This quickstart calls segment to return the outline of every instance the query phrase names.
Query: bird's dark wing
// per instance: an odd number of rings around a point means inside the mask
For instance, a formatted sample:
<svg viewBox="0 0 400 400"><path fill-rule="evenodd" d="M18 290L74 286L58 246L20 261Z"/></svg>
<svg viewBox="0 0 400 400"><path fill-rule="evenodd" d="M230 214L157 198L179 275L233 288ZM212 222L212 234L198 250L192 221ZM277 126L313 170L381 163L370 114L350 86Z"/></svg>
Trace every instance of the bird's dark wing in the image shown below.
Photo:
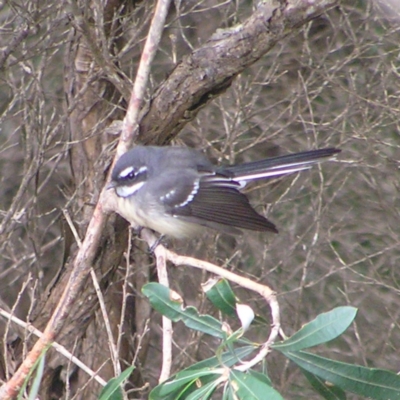
<svg viewBox="0 0 400 400"><path fill-rule="evenodd" d="M164 197L164 203L167 208L169 213L180 218L185 218L189 221L214 228L222 228L225 232L227 227L234 227L258 231L268 231L277 232L275 225L259 214L253 209L247 197L239 191L241 184L227 177L210 172L210 173L199 176L195 181L188 179L182 183L182 175L180 176L179 193L176 191Z"/></svg>

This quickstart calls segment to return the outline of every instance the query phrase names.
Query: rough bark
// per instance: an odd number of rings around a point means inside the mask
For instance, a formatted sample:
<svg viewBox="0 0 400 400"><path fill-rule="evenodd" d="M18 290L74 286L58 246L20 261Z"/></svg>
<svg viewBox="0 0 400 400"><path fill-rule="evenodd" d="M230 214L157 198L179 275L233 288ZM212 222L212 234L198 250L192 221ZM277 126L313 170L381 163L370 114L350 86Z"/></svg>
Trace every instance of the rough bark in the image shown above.
<svg viewBox="0 0 400 400"><path fill-rule="evenodd" d="M295 33L296 29L337 4L338 0L306 1L290 1L275 1L261 3L252 16L242 24L233 27L229 29L219 30L203 45L182 59L168 77L155 92L147 106L143 111L139 129L139 142L146 144L154 143L163 144L174 138L184 125L194 119L200 109L230 86L235 77L262 57L277 43L289 35Z"/></svg>

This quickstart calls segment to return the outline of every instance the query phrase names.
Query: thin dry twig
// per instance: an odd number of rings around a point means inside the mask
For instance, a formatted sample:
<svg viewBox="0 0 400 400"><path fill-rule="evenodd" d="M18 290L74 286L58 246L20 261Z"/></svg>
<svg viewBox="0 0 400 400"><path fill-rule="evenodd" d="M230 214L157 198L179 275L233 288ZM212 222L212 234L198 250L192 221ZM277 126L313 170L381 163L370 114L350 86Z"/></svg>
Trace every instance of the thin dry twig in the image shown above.
<svg viewBox="0 0 400 400"><path fill-rule="evenodd" d="M172 332L173 334L172 321L168 318L164 316L162 318L163 342L162 349L163 347L162 355L163 359L162 366L159 378L159 384L169 378L171 370L172 360ZM169 283L167 267L166 263L167 259L167 255L166 250L164 246L157 246L155 250L157 270L158 275L159 283L169 288Z"/></svg>
<svg viewBox="0 0 400 400"><path fill-rule="evenodd" d="M100 307L105 325L108 338L108 342L115 375L117 376L121 374L121 369L120 365L118 361L118 351L114 339L113 335L112 330L108 316L103 294L102 294L100 286L95 272L93 268L91 268L90 273L92 280L99 302ZM69 226L73 234L79 248L81 248L82 242L77 231L67 210L64 210L64 215Z"/></svg>
<svg viewBox="0 0 400 400"><path fill-rule="evenodd" d="M106 329L108 338L108 343L109 347L115 375L117 376L121 374L121 365L120 367L118 352L111 326L110 321L108 317L107 311L103 295L101 291L99 283L97 279L96 274L93 267L90 272L99 302L101 311Z"/></svg>
<svg viewBox="0 0 400 400"><path fill-rule="evenodd" d="M125 317L128 298L129 295L128 288L129 277L131 273L131 266L130 259L132 243L132 231L133 230L129 229L128 236L128 241L127 250L125 255L126 261L126 266L125 275L122 288L122 299L121 312L119 324L118 329L118 335L117 339L116 350L118 355L120 354L122 339L125 333L124 331Z"/></svg>
<svg viewBox="0 0 400 400"><path fill-rule="evenodd" d="M105 386L107 382L103 379L94 371L89 368L63 346L56 342L52 342L51 347L52 347L69 360L85 372L92 378L96 380L100 385ZM27 331L35 335L40 338L43 334L42 332L30 324L21 320L11 313L1 308L0 309L0 315L4 317L9 321L11 321L18 325L22 327Z"/></svg>
<svg viewBox="0 0 400 400"><path fill-rule="evenodd" d="M19 303L23 294L28 286L29 282L33 279L32 278L31 274L29 274L19 291L16 301L15 301L13 306L9 314L7 311L3 311L8 314L6 315L14 316L17 306ZM7 324L6 323L6 328L4 332L3 341L5 359L7 359L8 348L7 347L7 339L10 329L10 323L13 319L8 316L5 317L7 317L9 322ZM8 378L9 374L9 367L8 363L5 363L6 371L6 375Z"/></svg>
<svg viewBox="0 0 400 400"><path fill-rule="evenodd" d="M122 132L116 152L116 159L128 150L132 143L132 132L136 131L139 112L145 91L150 72L150 67L156 53L156 50L161 37L170 2L170 0L159 0L157 3L154 16L147 38L138 69L128 108L123 123Z"/></svg>

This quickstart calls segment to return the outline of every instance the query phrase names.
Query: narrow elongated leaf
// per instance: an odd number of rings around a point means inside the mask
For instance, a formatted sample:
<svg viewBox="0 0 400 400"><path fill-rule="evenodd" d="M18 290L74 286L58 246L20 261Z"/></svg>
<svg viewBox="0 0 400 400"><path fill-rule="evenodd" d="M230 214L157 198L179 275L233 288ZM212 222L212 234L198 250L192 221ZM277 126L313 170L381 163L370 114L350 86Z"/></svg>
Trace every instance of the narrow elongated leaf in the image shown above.
<svg viewBox="0 0 400 400"><path fill-rule="evenodd" d="M216 307L224 313L231 316L236 316L236 297L230 286L229 282L225 279L219 279L218 282L204 290L207 297L212 303Z"/></svg>
<svg viewBox="0 0 400 400"><path fill-rule="evenodd" d="M251 370L250 369L247 373L252 375L254 377L261 381L262 381L269 386L272 386L272 383L267 373L262 373L257 371Z"/></svg>
<svg viewBox="0 0 400 400"><path fill-rule="evenodd" d="M232 387L228 385L225 389L223 393L222 400L237 400L237 397L236 399Z"/></svg>
<svg viewBox="0 0 400 400"><path fill-rule="evenodd" d="M219 378L218 378L204 385L200 388L194 391L184 399L187 400L205 400L209 399L212 394L215 390L220 382L219 383Z"/></svg>
<svg viewBox="0 0 400 400"><path fill-rule="evenodd" d="M223 339L226 335L222 330L222 325L220 321L208 315L200 315L195 307L184 307L181 301L174 300L170 289L157 283L150 283L145 285L142 289L144 295L149 298L152 307L168 318L175 322L180 321L180 320L189 328L203 332L215 337Z"/></svg>
<svg viewBox="0 0 400 400"><path fill-rule="evenodd" d="M44 370L45 364L45 352L41 357L40 355L39 361L37 366L36 375L32 385L30 389L28 400L33 400L38 398L37 395L39 391L41 382L43 377Z"/></svg>
<svg viewBox="0 0 400 400"><path fill-rule="evenodd" d="M212 357L206 360L201 361L174 375L154 389L150 394L150 399L160 399L162 394L162 400L176 400L178 395L183 389L187 391L191 384L195 385L199 380L203 383L209 379L214 381L220 377L221 370L213 372L213 369L223 366L229 367L237 363L240 359L249 355L254 351L254 346L246 346L246 347L235 349L234 353L229 352L223 353L220 360L216 357Z"/></svg>
<svg viewBox="0 0 400 400"><path fill-rule="evenodd" d="M329 312L321 314L312 321L303 326L302 328L288 339L284 341L275 343L271 347L282 352L292 351L296 351L315 346L322 343L325 343L337 337L343 333L353 321L357 312L357 308L345 306L343 307L338 307Z"/></svg>
<svg viewBox="0 0 400 400"><path fill-rule="evenodd" d="M179 394L182 390L186 390L191 384L195 384L197 380L203 377L211 377L214 375L216 380L223 372L223 369L217 370L209 370L208 368L203 370L192 370L190 371L186 370L181 372L177 374L172 378L165 382L159 385L152 390L149 396L149 400L156 400L163 399L173 394L175 395L175 399L179 398Z"/></svg>
<svg viewBox="0 0 400 400"><path fill-rule="evenodd" d="M29 398L30 400L34 396L36 391L42 380L43 376L45 359L45 355L51 345L48 345L42 352L40 356L36 360L25 379L21 388L18 393L18 400L22 400L24 398L25 391L30 380L34 372L36 371L36 374Z"/></svg>
<svg viewBox="0 0 400 400"><path fill-rule="evenodd" d="M346 395L344 391L338 387L331 384L305 370L300 368L302 372L311 384L316 391L327 400L346 400Z"/></svg>
<svg viewBox="0 0 400 400"><path fill-rule="evenodd" d="M110 380L102 390L99 397L99 400L118 400L123 398L121 389L121 385L130 375L134 369L134 365L125 370L117 377Z"/></svg>
<svg viewBox="0 0 400 400"><path fill-rule="evenodd" d="M284 352L285 355L303 369L319 377L329 384L334 384L340 388L368 398L380 400L400 400L400 376L390 371L379 369L371 368L334 361L326 358L302 351L297 352Z"/></svg>
<svg viewBox="0 0 400 400"><path fill-rule="evenodd" d="M186 369L184 369L188 371L193 370L199 370L207 368L216 368L222 365L229 367L233 365L238 362L245 357L249 356L257 347L255 346L246 346L239 348L235 349L234 352L229 351L222 354L220 358L215 356L205 360L199 362L191 366Z"/></svg>
<svg viewBox="0 0 400 400"><path fill-rule="evenodd" d="M231 370L229 379L230 383L231 390L236 394L236 398L244 400L258 400L262 399L275 400L283 400L282 396L268 384L267 384L265 380L260 380L259 377L250 373L245 373L235 370Z"/></svg>

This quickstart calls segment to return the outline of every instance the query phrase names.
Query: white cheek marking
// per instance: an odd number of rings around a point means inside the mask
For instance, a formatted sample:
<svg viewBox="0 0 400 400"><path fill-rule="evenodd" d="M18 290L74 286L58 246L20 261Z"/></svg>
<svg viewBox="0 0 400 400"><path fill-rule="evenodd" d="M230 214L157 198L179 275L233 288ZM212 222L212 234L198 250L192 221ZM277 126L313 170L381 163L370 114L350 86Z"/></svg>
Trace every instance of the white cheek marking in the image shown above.
<svg viewBox="0 0 400 400"><path fill-rule="evenodd" d="M116 192L118 196L123 197L125 198L130 196L137 192L145 183L146 182L139 182L134 185L130 186L120 186L116 188Z"/></svg>

